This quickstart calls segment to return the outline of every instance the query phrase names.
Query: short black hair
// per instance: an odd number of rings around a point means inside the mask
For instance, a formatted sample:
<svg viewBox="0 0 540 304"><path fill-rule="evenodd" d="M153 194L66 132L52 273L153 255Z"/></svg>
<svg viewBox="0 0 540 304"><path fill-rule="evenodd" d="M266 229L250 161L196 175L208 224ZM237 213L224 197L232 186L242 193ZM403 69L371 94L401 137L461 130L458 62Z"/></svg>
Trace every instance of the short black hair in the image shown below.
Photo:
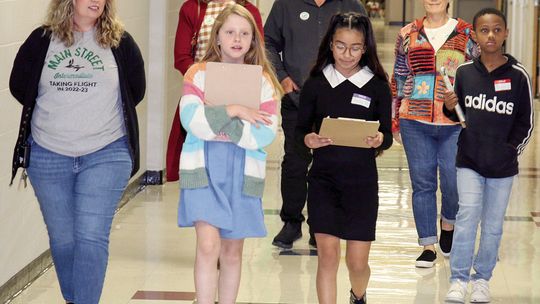
<svg viewBox="0 0 540 304"><path fill-rule="evenodd" d="M485 15L492 14L500 17L504 21L504 25L505 29L507 26L507 22L506 17L500 10L493 8L484 8L482 9L476 13L473 19L473 29L476 30L476 27L478 19L479 18Z"/></svg>

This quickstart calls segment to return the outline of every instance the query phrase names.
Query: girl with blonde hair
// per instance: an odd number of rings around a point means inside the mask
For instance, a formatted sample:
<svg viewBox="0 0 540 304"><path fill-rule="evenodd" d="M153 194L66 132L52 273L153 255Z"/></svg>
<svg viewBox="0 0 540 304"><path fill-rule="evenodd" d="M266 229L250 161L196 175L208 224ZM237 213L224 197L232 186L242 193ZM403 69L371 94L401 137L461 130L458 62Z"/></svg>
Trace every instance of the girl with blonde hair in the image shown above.
<svg viewBox="0 0 540 304"><path fill-rule="evenodd" d="M184 76L184 94L180 101L180 120L187 132L180 161L180 184L181 190L177 223L182 227L195 227L197 238L195 269L194 273L197 302L201 304L213 304L218 290L219 303L235 303L240 280L243 242L246 237L264 237L266 233L264 222L261 197L263 193L265 173L266 153L263 148L271 143L275 137L278 122L276 102L282 93L279 84L265 55L262 38L249 12L241 5L232 5L223 10L216 19L211 33L208 51L202 61L193 65ZM206 63L210 61L237 64L254 64L263 66L263 73L259 108L251 108L235 104L212 106L206 104L204 88ZM216 266L219 259L220 265L219 272Z"/></svg>
<svg viewBox="0 0 540 304"><path fill-rule="evenodd" d="M250 48L245 55L243 63L248 64L261 65L266 76L271 80L274 87L280 96L283 94L280 83L275 75L274 69L267 57L264 45L264 40L262 34L256 28L256 24L255 20L249 12L240 5L233 5L228 9L224 10L216 20L213 26L208 47L205 55L202 60L204 62L208 62L223 61L221 47L217 36L224 23L230 15L237 15L249 21L252 27L252 33L253 37Z"/></svg>
<svg viewBox="0 0 540 304"><path fill-rule="evenodd" d="M12 178L16 175L18 168L23 168L22 178L26 177L26 171L38 200L48 232L51 252L63 297L67 303L97 304L101 296L108 260L109 235L114 213L130 178L139 169L139 147L136 105L143 99L145 91L144 63L137 44L117 19L114 0L52 0L49 6L47 18L42 26L33 31L21 47L15 59L10 80L10 92L23 106L18 139L14 152Z"/></svg>
<svg viewBox="0 0 540 304"><path fill-rule="evenodd" d="M263 27L261 15L257 7L248 1L244 0L186 0L182 5L179 12L179 16L174 46L174 66L183 76L189 67L195 62L200 61L205 55L212 27L218 14L227 6L235 3L243 6L251 13L257 25L258 30L263 34ZM185 139L186 133L180 125L179 110L177 107L172 124L168 141L167 149L166 174L167 181L176 181L179 177L179 160L183 143Z"/></svg>

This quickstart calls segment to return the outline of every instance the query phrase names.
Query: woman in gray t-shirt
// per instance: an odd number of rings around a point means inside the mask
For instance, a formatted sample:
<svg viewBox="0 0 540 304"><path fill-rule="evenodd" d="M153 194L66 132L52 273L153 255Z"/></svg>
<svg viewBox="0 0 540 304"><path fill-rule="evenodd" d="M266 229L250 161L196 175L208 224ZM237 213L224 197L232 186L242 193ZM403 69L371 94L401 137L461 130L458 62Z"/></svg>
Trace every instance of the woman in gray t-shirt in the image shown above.
<svg viewBox="0 0 540 304"><path fill-rule="evenodd" d="M144 61L136 44L117 19L114 0L53 0L50 4L46 21L28 37L17 54L10 79L10 89L14 97L24 106L18 140L14 156L13 178L19 167L26 169L38 200L49 235L51 252L63 296L67 303L96 304L100 299L107 265L110 228L117 205L130 178L138 170L138 126L135 107L143 98L145 90Z"/></svg>

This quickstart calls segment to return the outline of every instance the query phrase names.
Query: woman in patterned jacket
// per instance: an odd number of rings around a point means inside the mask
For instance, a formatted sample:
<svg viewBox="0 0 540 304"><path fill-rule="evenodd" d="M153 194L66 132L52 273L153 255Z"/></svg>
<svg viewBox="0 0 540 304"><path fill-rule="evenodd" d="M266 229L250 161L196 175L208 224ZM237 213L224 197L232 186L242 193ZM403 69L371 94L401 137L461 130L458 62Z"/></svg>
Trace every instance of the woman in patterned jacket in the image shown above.
<svg viewBox="0 0 540 304"><path fill-rule="evenodd" d="M442 112L443 103L443 94L446 88L440 72L441 66L446 69L452 81L458 66L478 55L478 49L475 42L471 39L471 25L460 19L450 18L448 14L449 0L422 0L426 11L426 16L407 25L401 29L397 39L395 54L396 58L392 80L393 106L392 110L393 118L392 130L395 139L403 144L406 153L413 190L412 203L419 244L424 250L416 261L416 267L433 267L436 257L435 245L439 240L439 246L443 255L448 256L452 245L453 225L458 207L455 159L457 148L457 140L460 129L459 124L446 118ZM437 182L437 172L439 172L442 201L441 214L441 230L440 239L437 238L437 206L436 202Z"/></svg>

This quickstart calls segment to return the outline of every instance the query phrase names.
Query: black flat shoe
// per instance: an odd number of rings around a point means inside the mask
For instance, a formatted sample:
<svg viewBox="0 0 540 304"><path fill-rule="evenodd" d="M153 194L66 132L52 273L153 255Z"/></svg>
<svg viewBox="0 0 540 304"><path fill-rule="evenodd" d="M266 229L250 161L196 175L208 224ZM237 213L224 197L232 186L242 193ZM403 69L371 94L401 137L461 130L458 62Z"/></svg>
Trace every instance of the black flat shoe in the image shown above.
<svg viewBox="0 0 540 304"><path fill-rule="evenodd" d="M434 263L436 259L436 252L435 252L431 250L427 249L422 252L422 253L416 260L416 267L421 268L430 268L434 266Z"/></svg>
<svg viewBox="0 0 540 304"><path fill-rule="evenodd" d="M364 293L364 294L361 298L357 298L351 288L350 293L350 300L349 304L367 304L367 300L366 293Z"/></svg>
<svg viewBox="0 0 540 304"><path fill-rule="evenodd" d="M447 231L442 229L442 221L441 219L440 224L441 228L439 242L439 247L443 256L445 257L449 257L451 251L453 239L453 230L451 231Z"/></svg>

